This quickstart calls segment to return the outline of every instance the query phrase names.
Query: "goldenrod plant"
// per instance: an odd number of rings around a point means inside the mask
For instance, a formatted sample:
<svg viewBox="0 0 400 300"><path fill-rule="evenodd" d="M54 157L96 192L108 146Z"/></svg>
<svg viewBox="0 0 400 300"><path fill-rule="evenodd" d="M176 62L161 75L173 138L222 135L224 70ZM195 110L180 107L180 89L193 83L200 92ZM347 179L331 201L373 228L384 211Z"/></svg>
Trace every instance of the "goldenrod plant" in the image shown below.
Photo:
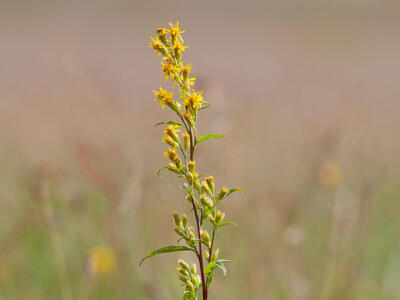
<svg viewBox="0 0 400 300"><path fill-rule="evenodd" d="M168 166L159 169L158 174L163 170L168 170L175 174L184 181L180 188L185 191L188 208L194 215L194 225L190 224L187 215L174 213L173 217L176 233L179 237L179 241L184 241L185 245L176 245L164 247L147 254L141 261L140 265L148 258L161 253L185 251L193 252L198 261L198 268L195 263L191 266L181 259L177 262L180 266L176 269L185 289L183 297L184 300L192 300L197 299L197 293L201 291L203 300L208 300L208 291L214 277L214 272L217 268L221 269L225 277L227 271L224 263L232 261L220 258L220 250L216 248L215 238L217 232L220 228L234 223L224 221L225 213L217 208L218 204L232 193L241 190L234 188L229 190L223 186L218 192L215 186L213 175L203 178L197 171L195 156L198 144L210 139L218 139L223 137L222 135L210 134L200 136L196 126L200 113L210 105L204 100L202 91L197 91L193 88L195 79L191 75L192 65L182 63L182 53L189 47L185 47L178 21L176 25L169 22L169 28L158 28L149 45L162 58L161 62L162 66L161 70L166 80L171 79L175 84L174 88L178 90L179 99L175 99L173 91L168 91L161 88L154 92L156 101L161 105L162 109L166 107L176 113L177 121L167 121L156 124L166 126L162 142L168 145L169 149L164 153L169 162Z"/></svg>

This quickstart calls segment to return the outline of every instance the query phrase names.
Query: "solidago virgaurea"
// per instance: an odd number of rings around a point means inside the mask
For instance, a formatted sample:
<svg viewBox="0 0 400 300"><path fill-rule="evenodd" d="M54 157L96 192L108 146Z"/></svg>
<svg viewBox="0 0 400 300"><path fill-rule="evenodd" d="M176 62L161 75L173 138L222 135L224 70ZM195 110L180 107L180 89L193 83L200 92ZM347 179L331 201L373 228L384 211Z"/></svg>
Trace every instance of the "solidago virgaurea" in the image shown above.
<svg viewBox="0 0 400 300"><path fill-rule="evenodd" d="M203 92L193 89L195 78L191 77L192 65L182 63L182 53L189 47L185 47L178 21L175 25L169 22L169 28L158 28L149 45L161 58L161 70L166 80L171 79L175 84L176 94L172 91L168 91L161 88L154 91L155 101L159 103L164 111L165 106L176 113L176 120L160 122L156 125L166 126L162 142L168 145L168 149L164 154L165 158L169 161L167 166L159 169L158 173L162 170L168 170L177 175L184 182L179 186L186 192L186 201L182 201L188 211L193 211L195 222L190 224L186 215L173 214L175 230L179 237L186 244L163 247L148 254L141 260L141 265L145 259L158 254L170 252L189 251L193 252L198 261L198 267L195 263L190 266L183 260L179 259L178 276L185 289L183 297L184 300L197 300L197 294L200 290L203 300L208 300L208 291L214 277L214 272L218 267L226 275L226 268L224 263L231 261L220 258L220 251L217 247L215 239L217 231L222 227L234 223L225 221L225 212L220 211L217 207L220 201L239 189L229 189L222 187L219 191L215 185L213 176L201 177L197 171L198 167L195 161L196 148L199 143L209 139L222 138L222 135L210 134L201 136L196 126L201 112L208 107L208 103L203 97Z"/></svg>

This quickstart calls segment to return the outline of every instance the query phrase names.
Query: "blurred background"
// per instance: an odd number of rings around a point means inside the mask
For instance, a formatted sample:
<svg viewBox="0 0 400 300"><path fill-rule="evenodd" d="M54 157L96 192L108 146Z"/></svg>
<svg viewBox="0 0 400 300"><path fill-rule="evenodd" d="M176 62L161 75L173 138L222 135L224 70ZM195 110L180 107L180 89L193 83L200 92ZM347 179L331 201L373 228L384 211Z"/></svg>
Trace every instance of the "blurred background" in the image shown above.
<svg viewBox="0 0 400 300"><path fill-rule="evenodd" d="M159 59L147 45L156 28L178 20L186 31L184 38L189 48L183 60L193 63L197 89L203 89L205 98L211 105L201 116L199 128L201 134L211 133L224 134L225 139L201 144L196 162L201 173L214 175L217 186L240 187L247 191L234 194L221 206L227 213L226 220L238 223L238 227L226 227L216 241L222 257L237 260L228 266L228 277L217 274L211 299L377 300L400 300L400 141L399 137L400 121L400 6L398 1L371 0L179 1L135 1L121 0L71 1L21 0L0 2L0 300L35 299L180 299L182 294L175 270L178 255L166 254L147 261L138 269L139 259L149 251L176 242L171 212L191 213L182 191L177 189L178 179L166 172L157 177L156 170L167 163L162 153L167 147L161 143L161 130L153 124L174 117L154 104L152 90L159 88L162 81Z"/></svg>

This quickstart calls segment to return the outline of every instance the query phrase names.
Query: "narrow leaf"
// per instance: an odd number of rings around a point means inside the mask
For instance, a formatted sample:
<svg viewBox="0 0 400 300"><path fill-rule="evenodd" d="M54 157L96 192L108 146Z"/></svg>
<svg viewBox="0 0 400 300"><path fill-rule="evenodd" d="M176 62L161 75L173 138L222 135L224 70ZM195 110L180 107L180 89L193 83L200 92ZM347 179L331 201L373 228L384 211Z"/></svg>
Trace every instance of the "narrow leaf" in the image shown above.
<svg viewBox="0 0 400 300"><path fill-rule="evenodd" d="M191 251L196 252L191 248L183 246L167 246L151 252L144 256L139 265L139 268L146 259L159 254L173 252L187 251Z"/></svg>
<svg viewBox="0 0 400 300"><path fill-rule="evenodd" d="M156 126L162 125L163 124L176 125L182 127L184 126L180 123L175 121L166 121L164 122L160 122L155 125Z"/></svg>
<svg viewBox="0 0 400 300"><path fill-rule="evenodd" d="M217 228L217 229L228 225L233 225L237 226L239 225L233 222L225 222L223 223L218 225Z"/></svg>
<svg viewBox="0 0 400 300"><path fill-rule="evenodd" d="M201 142L209 139L219 139L225 137L222 135L212 134L208 134L203 136L202 136L197 139L196 144L196 145Z"/></svg>
<svg viewBox="0 0 400 300"><path fill-rule="evenodd" d="M168 168L166 167L161 167L163 168L159 168L157 171L157 175L160 176L160 172Z"/></svg>
<svg viewBox="0 0 400 300"><path fill-rule="evenodd" d="M205 109L209 107L210 105L209 104L204 106L203 105L200 109L199 107L199 111Z"/></svg>
<svg viewBox="0 0 400 300"><path fill-rule="evenodd" d="M234 192L241 191L245 191L243 189L235 188L232 189L231 188L228 192L225 197L227 197Z"/></svg>

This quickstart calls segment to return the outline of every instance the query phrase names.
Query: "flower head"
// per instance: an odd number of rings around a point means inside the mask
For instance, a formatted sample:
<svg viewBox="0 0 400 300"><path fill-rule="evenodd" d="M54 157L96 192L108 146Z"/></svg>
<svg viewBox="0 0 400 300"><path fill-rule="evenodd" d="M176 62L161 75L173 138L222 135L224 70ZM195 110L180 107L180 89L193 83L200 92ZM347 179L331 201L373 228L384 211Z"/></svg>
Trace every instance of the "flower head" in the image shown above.
<svg viewBox="0 0 400 300"><path fill-rule="evenodd" d="M153 90L153 92L156 96L156 98L154 99L157 103L157 100L162 107L163 111L165 106L166 105L170 107L175 110L177 108L176 105L173 100L173 92L169 92L165 90L163 90L160 86L160 91L157 91Z"/></svg>
<svg viewBox="0 0 400 300"><path fill-rule="evenodd" d="M172 78L170 79L174 79L176 74L177 73L179 72L179 68L172 60L168 58L166 62L166 63L161 62L162 66L161 70L165 73L165 78L163 79L167 80L169 75Z"/></svg>
<svg viewBox="0 0 400 300"><path fill-rule="evenodd" d="M184 99L183 102L184 106L188 109L192 111L196 111L200 108L202 107L203 103L208 103L203 99L202 95L202 91L196 93L194 92Z"/></svg>
<svg viewBox="0 0 400 300"><path fill-rule="evenodd" d="M178 20L175 26L172 22L167 23L169 24L171 28L170 28L169 32L171 36L171 40L174 44L174 42L178 37L183 43L183 40L181 34L182 33L186 32L185 31L181 31L179 27L179 23Z"/></svg>
<svg viewBox="0 0 400 300"><path fill-rule="evenodd" d="M181 42L177 41L173 44L172 48L174 52L174 55L177 61L180 61L182 53L183 52L187 50L185 49L189 48L184 46L183 45Z"/></svg>
<svg viewBox="0 0 400 300"><path fill-rule="evenodd" d="M163 142L168 144L175 148L176 148L179 146L180 142L178 135L178 133L181 131L177 128L181 127L178 125L169 125L164 132L164 136L162 140Z"/></svg>
<svg viewBox="0 0 400 300"><path fill-rule="evenodd" d="M157 37L151 37L152 42L150 44L149 42L149 47L153 49L155 53L157 53L160 57L160 54L167 55L167 52L164 46Z"/></svg>

